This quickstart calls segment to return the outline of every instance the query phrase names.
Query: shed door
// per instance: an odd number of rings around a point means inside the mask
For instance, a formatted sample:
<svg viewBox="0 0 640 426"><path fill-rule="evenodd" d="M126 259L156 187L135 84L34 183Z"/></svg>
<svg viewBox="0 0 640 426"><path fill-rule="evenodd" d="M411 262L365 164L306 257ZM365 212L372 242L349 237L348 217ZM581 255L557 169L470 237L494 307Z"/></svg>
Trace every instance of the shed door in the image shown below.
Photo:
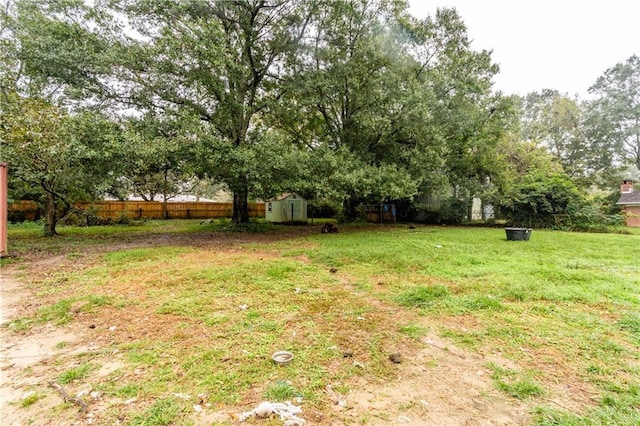
<svg viewBox="0 0 640 426"><path fill-rule="evenodd" d="M302 200L288 200L283 204L284 208L283 215L286 221L297 221L302 220Z"/></svg>

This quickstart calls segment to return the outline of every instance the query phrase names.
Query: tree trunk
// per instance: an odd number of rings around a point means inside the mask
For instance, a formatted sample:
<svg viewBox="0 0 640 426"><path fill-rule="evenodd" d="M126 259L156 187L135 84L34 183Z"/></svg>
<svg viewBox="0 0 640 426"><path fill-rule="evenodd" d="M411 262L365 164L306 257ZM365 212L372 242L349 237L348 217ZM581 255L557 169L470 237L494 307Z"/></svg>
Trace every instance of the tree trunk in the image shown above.
<svg viewBox="0 0 640 426"><path fill-rule="evenodd" d="M356 219L358 215L356 208L357 208L357 201L352 197L348 197L350 198L345 199L343 203L343 215L347 221L352 221Z"/></svg>
<svg viewBox="0 0 640 426"><path fill-rule="evenodd" d="M168 192L167 188L168 182L168 171L164 169L163 174L163 185L162 189L163 193L162 210L162 219L167 221L168 217L167 202Z"/></svg>
<svg viewBox="0 0 640 426"><path fill-rule="evenodd" d="M45 215L44 232L45 236L49 237L57 235L56 229L57 217L55 198L53 194L49 192L46 192L45 212L44 217Z"/></svg>
<svg viewBox="0 0 640 426"><path fill-rule="evenodd" d="M239 190L234 190L233 209L233 216L232 220L234 224L249 223L248 202L248 190L246 187Z"/></svg>

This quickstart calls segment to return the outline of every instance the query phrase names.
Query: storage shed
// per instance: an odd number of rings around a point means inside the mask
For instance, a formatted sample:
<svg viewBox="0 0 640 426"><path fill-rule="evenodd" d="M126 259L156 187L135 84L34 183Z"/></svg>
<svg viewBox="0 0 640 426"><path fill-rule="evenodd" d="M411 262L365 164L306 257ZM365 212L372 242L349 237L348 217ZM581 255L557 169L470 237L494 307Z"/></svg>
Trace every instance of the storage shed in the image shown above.
<svg viewBox="0 0 640 426"><path fill-rule="evenodd" d="M265 209L265 218L267 222L278 223L307 223L307 201L297 193L285 193L280 196L266 202Z"/></svg>

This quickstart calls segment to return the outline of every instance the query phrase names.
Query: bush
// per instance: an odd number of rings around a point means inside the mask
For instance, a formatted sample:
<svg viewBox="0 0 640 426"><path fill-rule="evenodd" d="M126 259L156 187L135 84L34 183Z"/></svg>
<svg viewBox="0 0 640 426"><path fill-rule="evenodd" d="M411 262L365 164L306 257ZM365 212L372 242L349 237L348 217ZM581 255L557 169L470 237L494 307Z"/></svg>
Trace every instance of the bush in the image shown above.
<svg viewBox="0 0 640 426"><path fill-rule="evenodd" d="M307 212L308 210L308 217L319 218L334 218L342 213L342 206L338 203L330 201L324 200L319 200L312 202L308 203Z"/></svg>
<svg viewBox="0 0 640 426"><path fill-rule="evenodd" d="M539 173L532 173L524 177L523 182L513 187L500 202L499 209L511 225L541 228L550 228L556 226L556 216L561 215L567 215L572 217L586 205L586 201L569 176L562 173L545 174Z"/></svg>
<svg viewBox="0 0 640 426"><path fill-rule="evenodd" d="M623 226L623 218L621 214L607 214L593 205L585 205L574 214L570 216L570 222L569 226L571 230L594 232L606 232L613 227Z"/></svg>
<svg viewBox="0 0 640 426"><path fill-rule="evenodd" d="M442 222L448 224L459 224L466 220L469 213L470 208L469 201L461 199L451 198L443 205L442 212Z"/></svg>

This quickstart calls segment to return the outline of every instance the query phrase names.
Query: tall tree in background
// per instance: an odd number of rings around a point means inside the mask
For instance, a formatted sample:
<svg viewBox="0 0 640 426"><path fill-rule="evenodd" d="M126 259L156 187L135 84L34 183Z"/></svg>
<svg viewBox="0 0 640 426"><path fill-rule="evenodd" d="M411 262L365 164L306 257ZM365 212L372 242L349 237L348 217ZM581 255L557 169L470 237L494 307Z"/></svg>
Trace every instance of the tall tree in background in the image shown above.
<svg viewBox="0 0 640 426"><path fill-rule="evenodd" d="M156 196L160 195L163 206L163 218L167 218L167 201L179 194L191 191L197 182L195 174L195 166L191 160L194 151L195 139L189 130L194 124L167 117L158 117L145 116L138 118L132 118L126 121L125 132L127 154L125 159L126 169L123 179L129 192L140 196L146 201L153 201Z"/></svg>
<svg viewBox="0 0 640 426"><path fill-rule="evenodd" d="M610 146L615 153L615 160L633 165L640 171L640 57L635 55L623 62L615 65L604 73L588 91L596 97L590 105L590 123L593 127L594 136Z"/></svg>
<svg viewBox="0 0 640 426"><path fill-rule="evenodd" d="M446 185L448 172L464 161L457 153L471 153L470 141L481 144L480 133L496 105L490 102L490 78L497 71L487 52L475 52L470 49L464 25L454 10L439 10L435 19L419 21L407 15L403 2L359 1L327 1L314 17L309 34L304 40L304 51L290 63L292 77L277 114L278 124L295 142L305 145L321 158L314 164L323 170L316 175L329 177L320 188L326 193L333 189L341 194L347 217L354 217L356 205L364 201L379 202L413 196L420 188Z"/></svg>
<svg viewBox="0 0 640 426"><path fill-rule="evenodd" d="M122 0L88 5L81 1L63 2L42 0L39 5L27 0L20 1L20 54L31 77L46 87L63 87L64 101L97 104L125 114L133 110L142 117L187 117L200 123L189 130L189 138L199 141L193 160L200 173L227 185L234 193L234 223L248 221L247 196L272 193L285 180L316 194L340 194L349 217L360 202L408 198L420 190L434 192L452 186L467 198L477 194L492 176L503 125L510 119L510 102L500 95L491 95L491 80L498 67L491 63L490 52L472 50L461 18L454 9L439 10L433 19L417 20L409 15L404 0L345 0L306 2L300 0L168 1ZM289 158L305 162L307 170L295 177L278 160L277 173L263 166L271 153L293 152Z"/></svg>
<svg viewBox="0 0 640 426"><path fill-rule="evenodd" d="M412 180L406 166L413 160L406 154L417 142L406 137L405 127L412 117L410 103L418 103L409 87L402 87L403 80L411 85L412 81L403 79L407 58L397 54L390 31L394 16L402 7L401 2L365 1L320 1L302 51L291 60L289 87L276 114L278 118L276 125L288 132L293 141L309 148L317 159L313 167L318 169L316 181L320 195L334 195L343 200L347 217L354 217L356 205L362 202L410 195L416 191L419 181ZM404 148L397 142L404 138Z"/></svg>
<svg viewBox="0 0 640 426"><path fill-rule="evenodd" d="M522 99L522 136L525 141L530 141L547 149L559 162L568 176L581 183L583 187L588 187L593 181L595 174L611 166L610 157L593 146L585 127L585 105L578 100L555 90L546 89L539 92L534 92L529 94Z"/></svg>

